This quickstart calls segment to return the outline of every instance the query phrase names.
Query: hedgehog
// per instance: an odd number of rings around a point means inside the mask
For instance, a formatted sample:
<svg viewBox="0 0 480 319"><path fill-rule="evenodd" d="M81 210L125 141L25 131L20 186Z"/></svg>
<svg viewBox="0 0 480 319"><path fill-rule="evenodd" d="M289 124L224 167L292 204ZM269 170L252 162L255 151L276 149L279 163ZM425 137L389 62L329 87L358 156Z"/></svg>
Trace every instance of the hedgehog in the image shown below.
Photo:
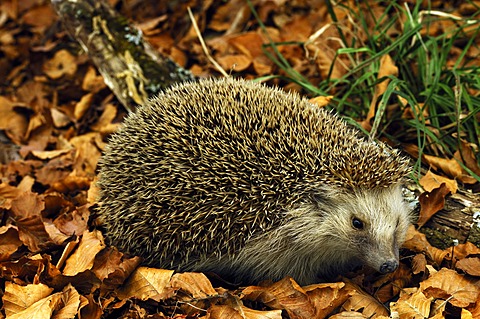
<svg viewBox="0 0 480 319"><path fill-rule="evenodd" d="M384 274L395 271L399 264L399 248L403 243L410 220L409 210L402 196L401 184L409 169L408 161L399 151L364 136L336 115L313 104L296 93L290 93L247 80L227 79L205 79L176 85L157 96L128 116L119 130L111 136L99 164L98 197L98 213L103 220L107 242L125 252L142 257L145 265L182 271L211 272L239 283L258 283L265 280L279 280L287 276L304 285L334 278L360 266L365 266Z"/></svg>

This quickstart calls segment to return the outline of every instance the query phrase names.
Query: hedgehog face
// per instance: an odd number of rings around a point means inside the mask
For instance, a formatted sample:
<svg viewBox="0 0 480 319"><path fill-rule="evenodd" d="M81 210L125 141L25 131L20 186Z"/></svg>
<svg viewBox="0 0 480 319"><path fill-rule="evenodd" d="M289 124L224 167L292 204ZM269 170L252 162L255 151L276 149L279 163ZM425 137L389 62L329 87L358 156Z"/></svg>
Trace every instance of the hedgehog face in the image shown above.
<svg viewBox="0 0 480 319"><path fill-rule="evenodd" d="M409 211L403 199L400 186L393 186L388 188L369 190L358 190L351 194L338 196L333 208L334 213L326 215L324 222L330 225L330 240L335 241L338 249L338 259L335 255L331 256L331 260L336 260L336 268L343 266L346 268L361 264L366 265L381 273L387 273L395 271L399 264L399 247L403 244L409 223Z"/></svg>

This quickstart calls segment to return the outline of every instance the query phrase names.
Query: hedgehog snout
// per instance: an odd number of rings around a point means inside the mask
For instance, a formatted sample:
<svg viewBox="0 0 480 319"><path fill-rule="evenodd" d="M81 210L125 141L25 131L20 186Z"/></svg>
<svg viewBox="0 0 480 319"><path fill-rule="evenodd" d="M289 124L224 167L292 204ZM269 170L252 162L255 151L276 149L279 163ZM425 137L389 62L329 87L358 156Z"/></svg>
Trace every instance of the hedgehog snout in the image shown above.
<svg viewBox="0 0 480 319"><path fill-rule="evenodd" d="M391 273L395 271L398 268L399 264L397 260L395 259L389 259L380 266L379 272L383 274Z"/></svg>

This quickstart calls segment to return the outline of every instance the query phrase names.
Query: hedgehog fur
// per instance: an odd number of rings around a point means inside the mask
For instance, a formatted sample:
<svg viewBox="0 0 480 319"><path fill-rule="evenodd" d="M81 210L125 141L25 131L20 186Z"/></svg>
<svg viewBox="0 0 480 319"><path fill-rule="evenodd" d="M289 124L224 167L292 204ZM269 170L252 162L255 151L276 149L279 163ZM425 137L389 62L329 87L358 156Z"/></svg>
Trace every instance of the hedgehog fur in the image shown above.
<svg viewBox="0 0 480 319"><path fill-rule="evenodd" d="M238 282L255 283L265 279L277 280L289 275L303 285L327 279L361 265L366 265L382 273L392 272L398 267L398 248L403 242L409 222L409 211L402 197L400 183L409 170L408 161L386 145L361 137L342 120L298 95L245 80L227 79L209 80L180 84L157 96L126 118L120 130L111 137L99 165L99 213L104 222L108 242L131 254L142 256L147 265L185 271L212 271Z"/></svg>

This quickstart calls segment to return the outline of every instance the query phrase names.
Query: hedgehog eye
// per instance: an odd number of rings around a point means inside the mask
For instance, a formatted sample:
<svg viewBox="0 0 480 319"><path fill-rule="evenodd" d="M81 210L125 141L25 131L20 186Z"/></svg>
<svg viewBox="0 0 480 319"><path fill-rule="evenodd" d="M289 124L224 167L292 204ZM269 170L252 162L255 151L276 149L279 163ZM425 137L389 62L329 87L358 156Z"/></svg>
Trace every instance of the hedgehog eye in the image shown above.
<svg viewBox="0 0 480 319"><path fill-rule="evenodd" d="M364 228L364 223L359 219L354 217L352 220L352 226L355 228L360 230Z"/></svg>

